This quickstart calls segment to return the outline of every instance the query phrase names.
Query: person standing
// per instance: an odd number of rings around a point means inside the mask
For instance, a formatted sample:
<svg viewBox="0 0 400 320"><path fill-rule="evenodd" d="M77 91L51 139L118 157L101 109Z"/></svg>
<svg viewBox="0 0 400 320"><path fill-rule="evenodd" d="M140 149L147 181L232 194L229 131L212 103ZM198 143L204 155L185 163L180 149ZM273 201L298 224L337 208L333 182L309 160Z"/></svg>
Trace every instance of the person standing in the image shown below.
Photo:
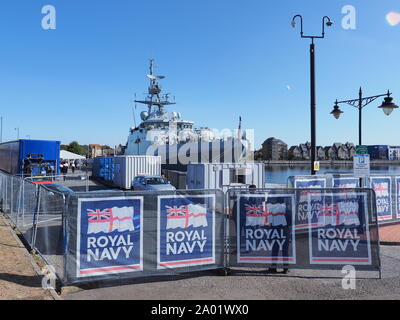
<svg viewBox="0 0 400 320"><path fill-rule="evenodd" d="M79 166L80 163L78 159L77 158L74 162L75 166L75 169L78 170L80 169L80 164Z"/></svg>
<svg viewBox="0 0 400 320"><path fill-rule="evenodd" d="M276 198L276 200L270 202L275 205L279 203L281 208L285 208L284 210L285 215L284 222L280 227L283 232L285 236L285 241L281 249L276 243L273 245L272 254L274 257L278 257L281 252L283 257L287 257L289 254L289 244L291 240L292 225L291 220L292 222L292 215L293 213L286 209L291 207L291 203L284 199ZM278 273L276 264L272 264L267 270L267 273L271 273L273 274ZM289 273L289 264L285 263L284 262L283 266L283 270L281 273L285 274Z"/></svg>
<svg viewBox="0 0 400 320"><path fill-rule="evenodd" d="M66 178L66 175L68 171L68 164L64 161L62 164L62 169L61 174L63 175L63 179L65 182Z"/></svg>

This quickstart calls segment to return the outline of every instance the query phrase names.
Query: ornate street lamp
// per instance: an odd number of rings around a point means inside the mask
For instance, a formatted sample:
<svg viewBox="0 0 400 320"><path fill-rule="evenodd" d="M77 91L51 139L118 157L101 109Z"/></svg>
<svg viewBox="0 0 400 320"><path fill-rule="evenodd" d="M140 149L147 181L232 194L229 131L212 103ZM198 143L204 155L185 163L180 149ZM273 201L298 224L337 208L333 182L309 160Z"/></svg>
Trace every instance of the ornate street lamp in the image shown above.
<svg viewBox="0 0 400 320"><path fill-rule="evenodd" d="M390 95L389 90L387 94L389 96L385 97L383 102L381 106L377 107L380 108L382 108L383 112L388 116L392 113L394 109L398 108L398 106L393 103L393 99Z"/></svg>
<svg viewBox="0 0 400 320"><path fill-rule="evenodd" d="M301 38L307 38L311 39L310 50L310 74L311 86L310 84L311 92L311 154L311 175L315 175L317 173L314 169L314 163L316 159L316 104L315 67L315 50L314 39L323 39L325 36L325 26L331 27L334 24L328 16L324 16L322 19L322 32L321 36L305 36L303 30L303 17L300 15L295 15L292 20L291 24L294 29L296 26L296 19L299 18L300 20L301 33Z"/></svg>
<svg viewBox="0 0 400 320"><path fill-rule="evenodd" d="M354 107L359 110L359 145L362 145L362 109L375 100L380 97L385 97L382 105L378 107L382 109L387 116L388 116L392 113L394 109L399 107L393 103L393 99L389 90L386 94L376 95L377 96L363 97L362 94L362 88L360 88L359 93L359 98L357 99L342 101L335 101L334 109L330 112L337 120L343 112L339 109L339 104L348 104Z"/></svg>
<svg viewBox="0 0 400 320"><path fill-rule="evenodd" d="M331 113L336 119L339 119L342 112L343 114L343 111L341 111L338 105L338 101L336 100L334 107L334 108Z"/></svg>

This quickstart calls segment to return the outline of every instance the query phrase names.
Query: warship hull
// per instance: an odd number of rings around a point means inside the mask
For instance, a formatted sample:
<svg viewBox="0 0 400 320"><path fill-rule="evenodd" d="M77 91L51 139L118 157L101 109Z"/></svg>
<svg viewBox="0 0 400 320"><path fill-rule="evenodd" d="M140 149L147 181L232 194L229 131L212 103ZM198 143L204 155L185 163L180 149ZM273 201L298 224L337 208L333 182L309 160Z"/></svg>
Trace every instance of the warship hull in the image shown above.
<svg viewBox="0 0 400 320"><path fill-rule="evenodd" d="M167 144L159 145L144 141L138 144L133 143L128 145L124 155L141 155L160 156L161 158L163 168L166 168L174 170L182 170L190 163L226 163L239 162L245 160L247 154L248 148L247 142L239 139L233 139L229 140L217 140L206 142L191 142L175 144Z"/></svg>

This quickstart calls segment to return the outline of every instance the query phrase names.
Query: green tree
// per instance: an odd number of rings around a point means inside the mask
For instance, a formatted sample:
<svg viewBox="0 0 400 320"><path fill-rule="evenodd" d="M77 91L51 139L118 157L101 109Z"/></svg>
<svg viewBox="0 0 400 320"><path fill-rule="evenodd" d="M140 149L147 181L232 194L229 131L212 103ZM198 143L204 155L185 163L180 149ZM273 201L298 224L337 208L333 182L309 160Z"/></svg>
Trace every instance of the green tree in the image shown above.
<svg viewBox="0 0 400 320"><path fill-rule="evenodd" d="M81 155L85 155L85 148L78 143L77 141L73 141L68 145L66 150L73 153Z"/></svg>

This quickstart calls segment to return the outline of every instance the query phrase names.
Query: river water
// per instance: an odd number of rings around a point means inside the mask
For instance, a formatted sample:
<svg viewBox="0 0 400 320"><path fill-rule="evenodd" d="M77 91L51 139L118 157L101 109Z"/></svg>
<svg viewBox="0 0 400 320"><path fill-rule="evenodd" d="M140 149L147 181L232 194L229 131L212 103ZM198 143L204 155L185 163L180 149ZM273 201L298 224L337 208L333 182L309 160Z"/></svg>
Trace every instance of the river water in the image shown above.
<svg viewBox="0 0 400 320"><path fill-rule="evenodd" d="M296 165L269 165L265 167L266 175L265 174L266 183L286 184L288 177L298 175L310 175L310 165ZM371 164L371 173L386 174L400 174L400 165L373 164ZM348 165L321 166L321 170L317 174L332 173L352 173L353 168L352 163Z"/></svg>

